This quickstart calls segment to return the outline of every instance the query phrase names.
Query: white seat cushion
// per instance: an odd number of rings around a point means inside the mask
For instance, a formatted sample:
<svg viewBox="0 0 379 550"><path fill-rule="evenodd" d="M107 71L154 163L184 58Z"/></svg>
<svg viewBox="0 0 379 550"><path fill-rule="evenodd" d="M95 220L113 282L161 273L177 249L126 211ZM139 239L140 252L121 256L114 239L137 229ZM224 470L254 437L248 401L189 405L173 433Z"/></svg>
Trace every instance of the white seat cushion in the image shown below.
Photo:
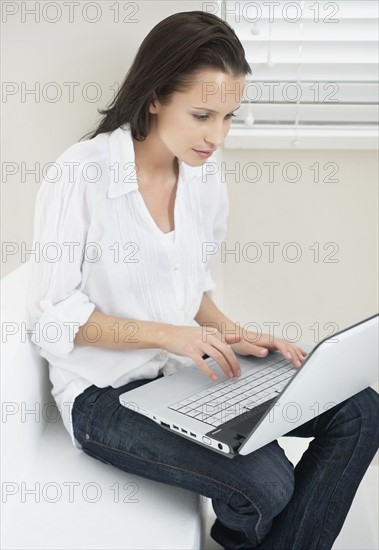
<svg viewBox="0 0 379 550"><path fill-rule="evenodd" d="M28 282L29 264L25 264L1 280L2 309L2 322L8 336L7 341L3 337L1 377L2 419L1 439L2 467L2 519L1 548L9 550L78 549L197 549L201 548L203 537L203 511L200 496L187 490L131 475L88 456L74 446L60 419L51 394L47 362L41 357L25 334L25 301Z"/></svg>
<svg viewBox="0 0 379 550"><path fill-rule="evenodd" d="M11 478L3 478L2 549L65 549L131 549L198 549L202 547L203 531L200 497L195 493L129 474L86 455L71 445L61 421L48 425L41 439L39 451L33 458L26 475L19 479L15 470Z"/></svg>

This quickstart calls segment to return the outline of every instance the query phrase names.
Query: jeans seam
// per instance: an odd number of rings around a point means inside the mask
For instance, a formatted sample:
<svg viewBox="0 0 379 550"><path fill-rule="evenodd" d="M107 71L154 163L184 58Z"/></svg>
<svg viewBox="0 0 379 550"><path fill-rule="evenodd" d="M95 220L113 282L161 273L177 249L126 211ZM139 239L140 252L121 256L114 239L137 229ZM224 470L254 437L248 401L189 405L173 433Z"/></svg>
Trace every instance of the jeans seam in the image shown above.
<svg viewBox="0 0 379 550"><path fill-rule="evenodd" d="M341 475L335 488L334 489L332 494L331 494L329 503L325 513L325 518L328 517L328 513L331 502L332 502L333 496L340 482L340 481L349 465L350 465L352 459L352 455L351 455L348 462L345 467ZM359 406L360 405L356 403L361 414L360 418L361 420L360 424L359 435L357 439L357 445L358 443L362 433L362 412ZM321 529L320 530L319 538L318 539L316 549L319 548L320 541L322 537L323 532L325 523L325 521L324 521ZM358 418L354 418L355 421Z"/></svg>
<svg viewBox="0 0 379 550"><path fill-rule="evenodd" d="M126 455L128 455L136 459L152 463L161 465L168 468L172 468L181 471L190 473L198 477L202 477L220 484L232 490L237 492L247 499L247 500L255 509L258 513L259 516L254 528L255 534L259 543L261 543L261 539L258 535L257 530L262 518L262 514L258 506L253 502L249 496L239 489L236 488L216 479L208 476L204 474L200 474L191 470L186 469L176 466L145 458L140 457L129 452L109 446L94 440L89 437L86 441Z"/></svg>

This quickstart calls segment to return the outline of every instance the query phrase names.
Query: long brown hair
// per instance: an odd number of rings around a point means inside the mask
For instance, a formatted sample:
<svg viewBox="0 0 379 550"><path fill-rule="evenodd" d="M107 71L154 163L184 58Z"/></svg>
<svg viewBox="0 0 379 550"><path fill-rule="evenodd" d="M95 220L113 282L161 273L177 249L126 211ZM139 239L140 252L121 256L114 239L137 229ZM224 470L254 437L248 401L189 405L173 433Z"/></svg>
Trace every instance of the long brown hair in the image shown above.
<svg viewBox="0 0 379 550"><path fill-rule="evenodd" d="M174 92L183 92L192 84L197 73L205 69L212 69L238 76L252 73L250 66L246 60L244 48L231 26L213 14L201 11L190 11L173 14L161 21L150 31L141 44L134 60L117 94L107 109L97 111L104 116L89 140L102 133L113 131L125 123L129 123L132 136L139 141L145 139L150 129L149 104L155 97L164 105L168 105Z"/></svg>

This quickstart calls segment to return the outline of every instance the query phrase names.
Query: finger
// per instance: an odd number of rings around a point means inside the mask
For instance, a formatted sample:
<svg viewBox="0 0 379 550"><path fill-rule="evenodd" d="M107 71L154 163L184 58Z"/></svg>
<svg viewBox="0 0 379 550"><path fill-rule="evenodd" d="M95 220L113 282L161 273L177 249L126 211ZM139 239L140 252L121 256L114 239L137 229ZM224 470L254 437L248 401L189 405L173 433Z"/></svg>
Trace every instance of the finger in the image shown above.
<svg viewBox="0 0 379 550"><path fill-rule="evenodd" d="M214 359L216 363L220 366L224 373L228 378L230 378L234 376L234 372L229 362L223 352L225 350L220 350L215 347L212 347L210 344L209 348L209 352L207 349L206 352L207 354Z"/></svg>
<svg viewBox="0 0 379 550"><path fill-rule="evenodd" d="M251 345L251 351L249 351L250 354L259 357L265 357L268 353L269 350L267 348L260 346Z"/></svg>
<svg viewBox="0 0 379 550"><path fill-rule="evenodd" d="M298 357L295 351L291 350L292 349L287 349L283 354L289 359L291 360L296 368L300 367L301 365L300 359Z"/></svg>
<svg viewBox="0 0 379 550"><path fill-rule="evenodd" d="M208 335L205 341L208 349L205 349L205 353L216 361L222 369L227 377L239 376L240 372L240 366L234 353L231 349L228 344L223 341L223 338L228 339L231 344L240 341L242 337L239 335L234 334L230 335L224 335L217 331L214 335ZM215 356L213 351L216 349L219 355Z"/></svg>
<svg viewBox="0 0 379 550"><path fill-rule="evenodd" d="M218 378L218 377L214 371L209 367L207 362L205 360L198 356L194 357L191 356L191 358L204 374L206 376L212 380L217 382Z"/></svg>
<svg viewBox="0 0 379 550"><path fill-rule="evenodd" d="M215 342L208 342L213 345L222 356L222 361L225 362L226 373L228 377L230 371L233 376L239 376L240 372L240 366L236 357L233 351L229 346L222 343L216 340Z"/></svg>
<svg viewBox="0 0 379 550"><path fill-rule="evenodd" d="M295 351L295 355L296 367L301 367L301 366L303 359L303 358L300 352L296 350Z"/></svg>
<svg viewBox="0 0 379 550"><path fill-rule="evenodd" d="M232 373L232 376L238 376L241 374L240 365L233 351L230 347L226 347L225 352L225 356L227 360Z"/></svg>
<svg viewBox="0 0 379 550"><path fill-rule="evenodd" d="M298 357L301 362L303 362L307 354L307 352L303 352L305 351L298 347L295 347L295 349L297 353Z"/></svg>
<svg viewBox="0 0 379 550"><path fill-rule="evenodd" d="M301 352L299 348L295 347L293 349L295 354L296 366L299 367L300 367L304 359Z"/></svg>

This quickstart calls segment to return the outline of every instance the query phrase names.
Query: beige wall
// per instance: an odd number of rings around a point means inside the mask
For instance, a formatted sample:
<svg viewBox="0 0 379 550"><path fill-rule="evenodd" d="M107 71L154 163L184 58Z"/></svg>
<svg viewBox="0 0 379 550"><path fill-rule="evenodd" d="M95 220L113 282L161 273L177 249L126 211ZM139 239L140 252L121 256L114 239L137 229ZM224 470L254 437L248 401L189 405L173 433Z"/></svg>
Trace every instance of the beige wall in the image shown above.
<svg viewBox="0 0 379 550"><path fill-rule="evenodd" d="M1 262L1 276L4 277L30 258L21 256L21 242L24 249L31 249L35 198L47 163L55 161L60 154L84 135L96 127L101 118L98 109L104 109L121 84L145 35L161 20L174 13L188 11L201 10L202 2L194 0L176 2L166 1L120 2L94 2L99 8L97 14L93 9L86 12L82 9L88 2L82 2L75 8L72 24L68 8L61 3L62 14L57 23L50 23L56 12L51 8L44 17L43 2L8 2L18 11L13 15L4 16L2 28L2 79L7 93L2 96L2 161L3 165L1 219L2 243L8 242L17 252ZM26 15L24 9L27 4L29 12L32 8L29 4L36 5L40 21L36 22L34 16ZM38 162L37 175L29 174L24 177L24 172L34 168ZM136 11L121 8L128 5L138 6ZM114 8L117 3L120 7L119 18ZM28 94L25 90L37 90L36 94ZM91 24L85 20L99 20Z"/></svg>
<svg viewBox="0 0 379 550"><path fill-rule="evenodd" d="M309 328L319 323L321 339L334 330L323 328L326 323L334 323L341 328L378 311L378 166L376 153L369 151L340 151L234 150L226 149L224 153L224 166L227 171L237 168L237 175L229 173L226 178L228 185L230 208L226 249L240 248L240 257L229 254L222 257L222 249L219 258L223 288L223 306L227 314L242 323L275 321L280 323L279 334L287 323L294 322L302 327L304 339L310 343L315 342L315 332ZM287 177L284 166L293 162L301 178L296 183L288 181L296 176L295 168L288 168ZM277 164L271 182L269 176L269 165ZM315 182L315 167L319 165L319 182ZM256 176L258 172L251 163L263 172L259 180ZM266 243L279 243L276 247ZM331 176L338 181L330 182ZM270 245L273 254L270 259Z"/></svg>

